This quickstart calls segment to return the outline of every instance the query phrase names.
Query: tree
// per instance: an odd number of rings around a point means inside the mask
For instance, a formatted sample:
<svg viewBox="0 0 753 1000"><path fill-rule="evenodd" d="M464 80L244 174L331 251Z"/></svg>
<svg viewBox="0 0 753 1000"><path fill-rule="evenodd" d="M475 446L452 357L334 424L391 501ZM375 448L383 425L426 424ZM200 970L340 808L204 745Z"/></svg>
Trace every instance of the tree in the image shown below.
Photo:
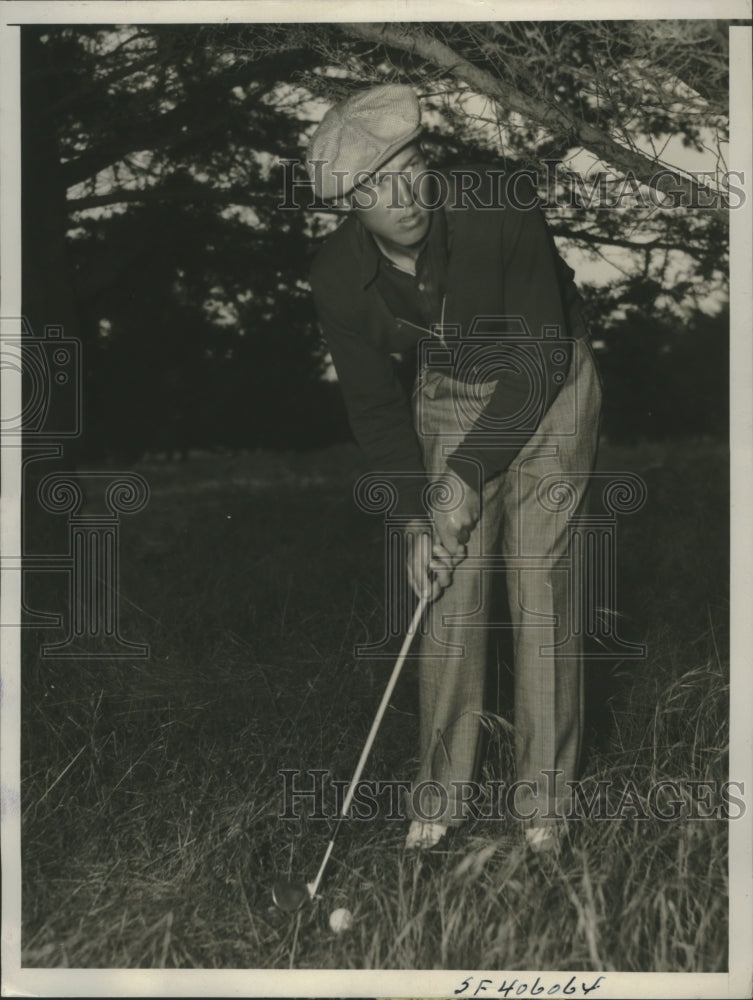
<svg viewBox="0 0 753 1000"><path fill-rule="evenodd" d="M542 196L550 201L549 222L555 236L599 257L612 247L623 250L630 280L643 271L656 279L662 271L684 273L689 311L713 291L726 288L727 203L736 204L737 195L727 190L725 151L728 126L727 21L611 21L607 22L471 22L431 24L354 23L327 27L312 41L332 63L348 68L346 79L306 76L306 85L332 99L357 83L398 80L415 84L437 115L435 134L444 155L448 131L456 142L449 158L460 159L469 151L494 155L510 165L534 168L541 181ZM719 173L699 178L681 166L682 150L709 151ZM601 173L597 189L587 172L593 169ZM671 154L665 148L675 139Z"/></svg>
<svg viewBox="0 0 753 1000"><path fill-rule="evenodd" d="M404 81L416 86L428 114L427 150L434 162L493 160L538 171L551 227L562 244L596 256L623 253L614 281L587 291L595 326L605 331L625 313L621 299L634 293L645 309L688 317L708 302L711 291L723 298L726 279L726 191L718 177L695 179L677 159L677 151L712 147L723 172L726 135L726 23L717 21L622 22L258 25L155 25L26 27L22 32L24 131L24 307L35 328L59 321L85 342L101 404L118 396L103 391L103 366L117 356L138 391L141 408L132 418L143 445L192 417L195 437L231 420L235 444L261 426L261 413L277 412L275 442L292 438L281 427L322 371L322 356L306 282L309 258L329 223L304 213L278 211L283 181L275 157L302 158L307 137L327 102L375 82ZM655 207L673 189L686 198L711 199L711 208ZM619 208L601 211L593 200L619 197ZM98 338L102 319L110 322L108 344ZM592 193L591 167L606 171ZM295 378L277 377L295 358ZM292 405L277 407L283 391Z"/></svg>
<svg viewBox="0 0 753 1000"><path fill-rule="evenodd" d="M120 459L134 458L147 447L184 446L186 429L193 424L193 443L212 444L206 433L221 419L236 419L244 443L264 443L263 422L242 420L228 404L219 409L210 399L223 361L232 361L232 374L260 410L278 403L273 387L298 395L322 370L322 355L306 285L311 225L302 215L275 211L282 191L267 165L273 150L297 148L300 122L275 106L276 94L295 65L307 64L299 46L287 61L279 46L255 58L233 56L231 39L223 30L160 26L108 29L85 27L24 30L23 71L26 84L26 156L23 208L28 265L24 283L24 309L40 329L43 322L63 321L69 334L83 338L88 365L88 429L99 433L91 449L101 457L105 440L116 443ZM283 381L270 377L271 366L290 372L293 357L296 376ZM197 418L202 408L213 417L207 425Z"/></svg>
<svg viewBox="0 0 753 1000"><path fill-rule="evenodd" d="M641 183L660 192L678 187L689 196L704 188L678 168L659 173L657 166L666 166L654 146L650 153L640 148L639 139L650 141L660 135L681 134L687 144L701 145L703 127L716 129L719 141L726 137L727 92L726 67L728 52L726 36L715 21L712 31L699 32L698 22L593 22L563 26L552 22L500 24L493 22L430 26L350 23L343 28L350 35L390 46L419 57L427 65L492 100L505 115L496 119L500 126L513 112L548 134L537 140L537 153L561 154L577 144L624 173L632 172Z"/></svg>
<svg viewBox="0 0 753 1000"><path fill-rule="evenodd" d="M605 385L603 417L603 429L610 440L631 445L642 439L656 440L693 435L713 435L723 439L728 431L728 382L729 362L728 339L729 313L725 308L713 317L699 312L681 327L670 312L647 309L641 300L642 290L637 288L633 301L624 303L625 316L602 332L607 349L602 355L601 367Z"/></svg>

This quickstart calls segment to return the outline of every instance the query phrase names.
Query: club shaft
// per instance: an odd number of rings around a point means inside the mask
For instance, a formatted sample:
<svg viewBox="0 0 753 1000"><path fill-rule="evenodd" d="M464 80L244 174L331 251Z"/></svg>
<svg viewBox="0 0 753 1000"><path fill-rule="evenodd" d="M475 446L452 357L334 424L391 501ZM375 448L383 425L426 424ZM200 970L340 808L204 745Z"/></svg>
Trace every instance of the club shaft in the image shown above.
<svg viewBox="0 0 753 1000"><path fill-rule="evenodd" d="M397 682L413 638L417 631L424 611L429 602L429 598L422 598L417 606L392 672L359 759L341 809L341 813L334 833L328 845L317 875L310 889L312 898L316 893L325 869L331 855L335 839L340 823L348 813L359 781L391 696Z"/></svg>
<svg viewBox="0 0 753 1000"><path fill-rule="evenodd" d="M309 888L311 899L315 896L317 892L326 867L331 855L334 845L337 828L328 844L318 872L316 878ZM342 817L342 815L338 821L338 827Z"/></svg>
<svg viewBox="0 0 753 1000"><path fill-rule="evenodd" d="M405 637L399 654L381 701L362 751L341 810L341 817L345 817L349 810L355 791L390 699L397 682L413 638L419 626L428 599L422 598L417 607Z"/></svg>

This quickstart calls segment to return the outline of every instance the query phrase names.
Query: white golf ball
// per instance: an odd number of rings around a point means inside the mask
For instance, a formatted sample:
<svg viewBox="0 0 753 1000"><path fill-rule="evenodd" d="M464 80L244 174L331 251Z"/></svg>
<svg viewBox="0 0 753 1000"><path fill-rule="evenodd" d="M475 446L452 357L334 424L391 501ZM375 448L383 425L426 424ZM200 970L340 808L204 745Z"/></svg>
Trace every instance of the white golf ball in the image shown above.
<svg viewBox="0 0 753 1000"><path fill-rule="evenodd" d="M334 933L339 934L351 929L353 922L353 918L351 912L345 908L339 908L332 911L329 917L329 923L331 928Z"/></svg>

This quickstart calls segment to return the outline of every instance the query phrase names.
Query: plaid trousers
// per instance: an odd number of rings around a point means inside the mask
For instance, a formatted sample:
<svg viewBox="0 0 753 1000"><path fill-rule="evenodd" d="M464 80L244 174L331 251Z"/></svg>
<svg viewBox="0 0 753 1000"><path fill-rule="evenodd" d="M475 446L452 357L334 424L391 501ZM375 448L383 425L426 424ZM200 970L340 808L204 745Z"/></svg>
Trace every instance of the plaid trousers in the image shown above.
<svg viewBox="0 0 753 1000"><path fill-rule="evenodd" d="M452 825L462 822L468 811L459 787L477 777L489 638L491 571L472 567L473 556L503 555L514 650L514 718L517 791L515 803L520 814L533 818L565 805L568 790L560 782L576 779L583 730L583 680L582 641L575 637L562 649L553 651L568 620L568 518L583 511L587 500L583 474L593 470L598 443L601 385L588 341L576 340L566 381L538 427L506 471L483 485L481 518L468 542L468 558L456 568L452 583L431 607L421 642L419 668L420 724L420 763L416 782L429 782L420 800L421 816ZM438 370L423 371L414 394L415 417L430 479L448 471L444 459L458 444L458 417L470 391L477 409L494 390L495 382L469 386ZM544 508L536 490L545 475L579 473L571 482L582 484L564 512ZM563 773L555 791L545 776L556 769ZM447 793L437 794L437 784Z"/></svg>

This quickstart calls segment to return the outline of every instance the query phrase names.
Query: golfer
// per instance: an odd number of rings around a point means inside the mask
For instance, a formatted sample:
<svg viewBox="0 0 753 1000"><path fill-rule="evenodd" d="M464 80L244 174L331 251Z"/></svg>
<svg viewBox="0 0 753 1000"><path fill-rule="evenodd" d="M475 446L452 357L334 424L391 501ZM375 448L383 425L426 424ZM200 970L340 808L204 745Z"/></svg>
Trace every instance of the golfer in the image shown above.
<svg viewBox="0 0 753 1000"><path fill-rule="evenodd" d="M406 517L407 576L416 594L433 599L420 649L420 765L416 780L425 788L406 837L406 848L432 847L473 814L491 620L490 593L494 570L505 573L514 650L516 793L507 804L533 850L558 850L561 819L568 812L568 782L576 779L582 735L583 679L580 629L567 631L573 598L568 583L568 519L581 512L597 446L601 391L570 268L559 258L528 177L485 166L429 171L420 146L420 103L411 87L386 84L357 94L330 109L311 138L306 160L317 198L345 216L315 258L310 277L318 316L342 388L353 432L372 469L390 478L398 497L396 511ZM564 483L569 503L558 506L546 492L555 483Z"/></svg>

